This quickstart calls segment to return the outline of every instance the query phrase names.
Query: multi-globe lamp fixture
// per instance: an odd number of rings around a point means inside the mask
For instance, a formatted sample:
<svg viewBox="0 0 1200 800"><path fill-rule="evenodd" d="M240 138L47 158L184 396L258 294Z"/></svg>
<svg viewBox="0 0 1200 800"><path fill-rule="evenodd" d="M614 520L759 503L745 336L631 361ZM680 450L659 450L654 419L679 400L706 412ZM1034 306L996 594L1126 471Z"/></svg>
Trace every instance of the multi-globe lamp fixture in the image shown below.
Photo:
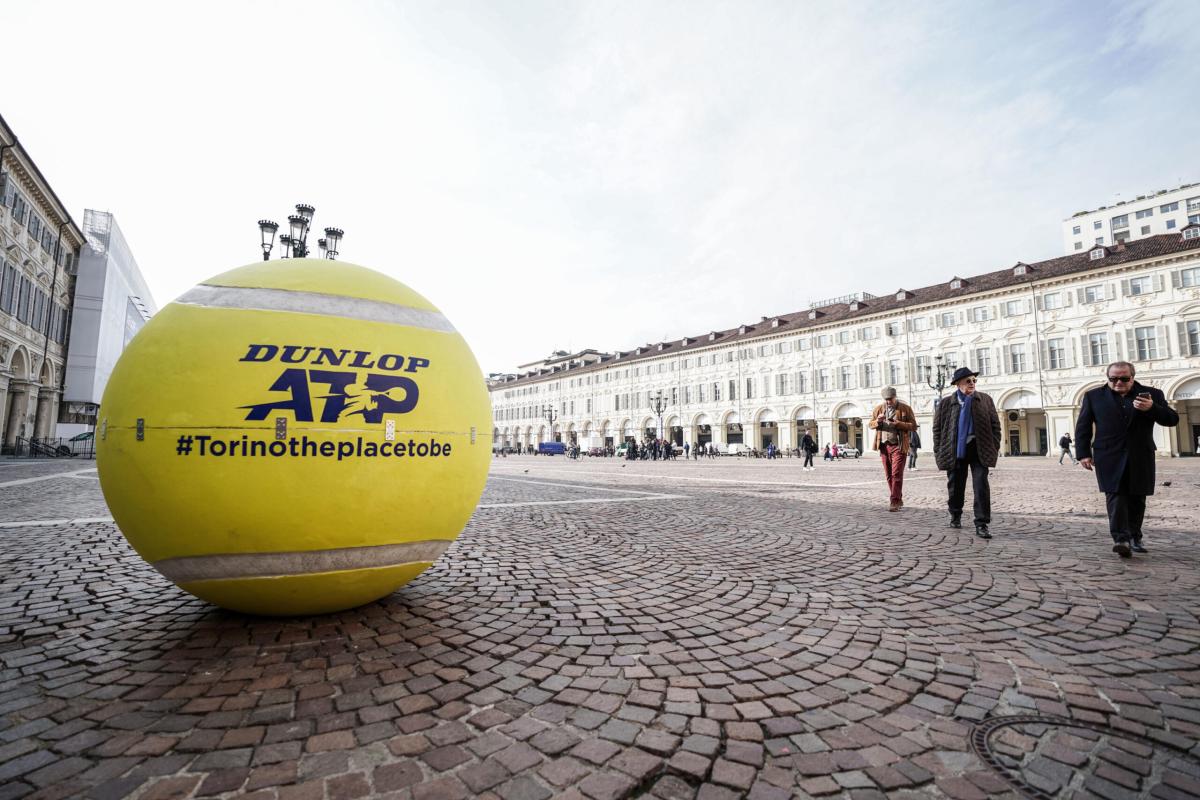
<svg viewBox="0 0 1200 800"><path fill-rule="evenodd" d="M297 213L287 216L289 231L279 236L281 258L304 258L308 256L307 237L311 228L315 209L312 205L298 204L294 207ZM318 240L319 257L323 259L336 260L339 245L344 233L342 229L334 227L324 228L325 237ZM263 219L258 222L264 262L270 258L279 224L271 220Z"/></svg>

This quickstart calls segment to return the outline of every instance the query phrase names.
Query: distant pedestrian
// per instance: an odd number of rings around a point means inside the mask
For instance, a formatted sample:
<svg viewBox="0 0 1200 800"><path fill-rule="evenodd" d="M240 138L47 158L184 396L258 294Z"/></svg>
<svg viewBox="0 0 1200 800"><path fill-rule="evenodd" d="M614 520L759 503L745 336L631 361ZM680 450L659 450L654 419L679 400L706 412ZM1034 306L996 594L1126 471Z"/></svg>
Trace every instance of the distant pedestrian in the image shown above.
<svg viewBox="0 0 1200 800"><path fill-rule="evenodd" d="M976 390L978 373L962 366L953 373L951 382L956 388L955 394L941 399L936 408L933 426L935 459L938 467L948 473L948 505L951 527L960 528L968 472L970 472L974 498L973 506L976 535L984 539L992 538L989 529L991 510L988 470L996 466L1001 436L1001 428L994 402L990 396Z"/></svg>
<svg viewBox="0 0 1200 800"><path fill-rule="evenodd" d="M684 453L685 457L685 461L688 460L690 453L690 443L685 442L683 446Z"/></svg>
<svg viewBox="0 0 1200 800"><path fill-rule="evenodd" d="M1155 494L1155 463L1154 424L1172 428L1179 423L1178 413L1168 406L1161 390L1141 384L1134 379L1135 369L1130 362L1118 361L1107 366L1107 385L1085 392L1075 431L1077 454L1080 464L1089 471L1095 471L1099 488L1105 495L1114 552L1123 558L1129 558L1132 552L1147 553L1143 543L1143 524L1147 496Z"/></svg>
<svg viewBox="0 0 1200 800"><path fill-rule="evenodd" d="M903 506L902 491L904 470L910 444L910 434L916 428L915 414L910 406L898 400L895 388L888 385L880 392L884 401L873 410L868 428L875 430L874 447L880 454L885 477L889 490L889 511L896 512Z"/></svg>
<svg viewBox="0 0 1200 800"><path fill-rule="evenodd" d="M1059 462L1059 465L1062 465L1064 457L1069 457L1074 465L1078 463L1076 459L1071 453L1070 449L1072 442L1071 437L1069 433L1064 433L1062 437L1060 437L1059 444L1061 450Z"/></svg>
<svg viewBox="0 0 1200 800"><path fill-rule="evenodd" d="M823 460L828 461L832 461L832 451L830 445L826 444L824 448L823 455Z"/></svg>
<svg viewBox="0 0 1200 800"><path fill-rule="evenodd" d="M910 433L909 452L909 469L915 471L918 469L917 464L919 449L921 446L921 441L919 433L919 426Z"/></svg>
<svg viewBox="0 0 1200 800"><path fill-rule="evenodd" d="M815 469L813 462L813 458L818 449L817 445L810 432L806 431L801 442L801 449L804 454L804 463L803 468L810 471Z"/></svg>

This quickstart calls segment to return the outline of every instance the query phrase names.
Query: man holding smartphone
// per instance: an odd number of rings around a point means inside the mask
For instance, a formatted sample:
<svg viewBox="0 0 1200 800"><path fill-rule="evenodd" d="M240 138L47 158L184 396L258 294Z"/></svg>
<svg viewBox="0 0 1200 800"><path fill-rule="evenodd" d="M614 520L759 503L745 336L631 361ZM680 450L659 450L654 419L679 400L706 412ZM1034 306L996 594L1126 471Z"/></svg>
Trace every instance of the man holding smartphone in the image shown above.
<svg viewBox="0 0 1200 800"><path fill-rule="evenodd" d="M1153 430L1155 424L1171 427L1178 425L1178 414L1168 406L1161 390L1140 384L1134 379L1135 369L1130 362L1119 361L1108 365L1106 372L1107 384L1087 392L1084 396L1075 432L1076 455L1083 468L1096 473L1099 490L1105 493L1113 550L1123 558L1131 558L1131 552L1144 553L1142 525L1146 506L1146 497L1154 493L1155 477L1155 449Z"/></svg>

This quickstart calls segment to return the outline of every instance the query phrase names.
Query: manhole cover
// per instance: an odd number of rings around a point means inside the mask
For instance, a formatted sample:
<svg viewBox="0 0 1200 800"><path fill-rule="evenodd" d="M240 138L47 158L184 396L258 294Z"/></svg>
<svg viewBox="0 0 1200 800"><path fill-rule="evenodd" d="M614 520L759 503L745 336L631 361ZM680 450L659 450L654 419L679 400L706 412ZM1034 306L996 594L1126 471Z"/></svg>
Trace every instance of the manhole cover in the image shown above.
<svg viewBox="0 0 1200 800"><path fill-rule="evenodd" d="M1028 797L1044 800L1079 796L1176 798L1200 798L1200 761L1185 751L1168 744L1096 724L1052 716L1034 715L1016 715L989 719L975 725L970 741L976 754L1016 790Z"/></svg>

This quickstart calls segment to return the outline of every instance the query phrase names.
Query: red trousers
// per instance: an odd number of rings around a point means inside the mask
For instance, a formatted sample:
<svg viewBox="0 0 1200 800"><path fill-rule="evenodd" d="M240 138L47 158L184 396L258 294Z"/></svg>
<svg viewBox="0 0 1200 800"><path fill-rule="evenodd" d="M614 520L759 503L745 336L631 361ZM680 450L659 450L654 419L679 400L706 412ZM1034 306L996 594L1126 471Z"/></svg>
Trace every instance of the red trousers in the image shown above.
<svg viewBox="0 0 1200 800"><path fill-rule="evenodd" d="M892 445L880 443L880 453L885 476L890 492L890 501L894 503L901 502L904 471L906 463L906 457L900 445Z"/></svg>

